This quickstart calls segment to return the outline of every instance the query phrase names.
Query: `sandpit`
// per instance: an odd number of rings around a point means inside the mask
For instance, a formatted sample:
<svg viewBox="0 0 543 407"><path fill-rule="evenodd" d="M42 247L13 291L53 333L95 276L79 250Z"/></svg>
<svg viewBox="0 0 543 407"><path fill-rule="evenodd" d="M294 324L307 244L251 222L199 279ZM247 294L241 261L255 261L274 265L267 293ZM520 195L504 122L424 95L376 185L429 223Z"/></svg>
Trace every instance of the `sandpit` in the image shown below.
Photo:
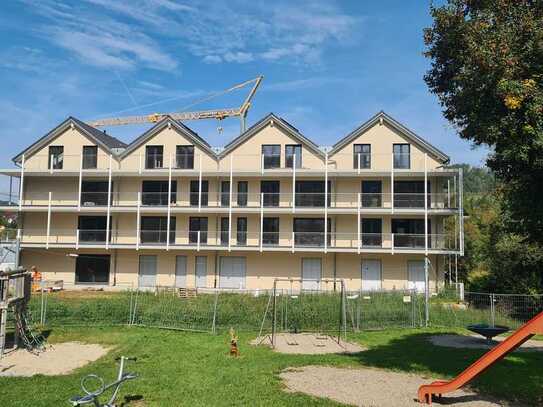
<svg viewBox="0 0 543 407"><path fill-rule="evenodd" d="M483 349L490 349L506 339L506 337L496 337L489 344L486 339L475 335L467 335L445 334L443 335L436 335L432 336L428 339L433 345L445 347L460 348ZM529 340L516 350L518 351L543 351L543 341Z"/></svg>
<svg viewBox="0 0 543 407"><path fill-rule="evenodd" d="M321 366L309 366L283 371L280 375L288 392L299 392L322 398L328 398L341 403L358 406L403 407L414 407L421 406L416 401L418 387L423 384L431 383L432 379L416 375L369 368L362 369L356 368L340 368ZM463 407L487 407L509 405L483 398L475 393L465 390L461 390L443 396L442 400L434 400L434 405L453 405L457 403Z"/></svg>
<svg viewBox="0 0 543 407"><path fill-rule="evenodd" d="M359 344L342 341L337 342L337 338L326 335L310 333L279 333L275 335L275 345L274 350L281 353L292 354L327 354L356 353L367 350ZM253 345L264 345L271 346L271 336L259 337L250 342Z"/></svg>
<svg viewBox="0 0 543 407"><path fill-rule="evenodd" d="M22 349L17 350L7 354L0 361L0 376L32 376L37 374L50 375L59 375L71 373L74 370L98 359L108 353L108 349L96 344L85 344L77 342L67 342L56 344L53 346L48 346L46 350L36 355Z"/></svg>

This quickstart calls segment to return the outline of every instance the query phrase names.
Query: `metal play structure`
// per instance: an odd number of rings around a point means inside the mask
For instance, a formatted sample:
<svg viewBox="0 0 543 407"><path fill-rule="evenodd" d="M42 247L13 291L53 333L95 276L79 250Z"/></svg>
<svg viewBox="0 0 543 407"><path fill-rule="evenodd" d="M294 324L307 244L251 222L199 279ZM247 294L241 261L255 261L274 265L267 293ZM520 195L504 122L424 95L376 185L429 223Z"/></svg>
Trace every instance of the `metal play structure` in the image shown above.
<svg viewBox="0 0 543 407"><path fill-rule="evenodd" d="M44 349L44 340L41 336L34 333L30 326L30 318L28 309L28 305L31 295L32 274L25 269L18 268L14 270L4 271L0 272L0 358L7 352L7 330L8 318L11 312L15 325L14 334L13 349L17 349L21 345L31 352L38 352Z"/></svg>

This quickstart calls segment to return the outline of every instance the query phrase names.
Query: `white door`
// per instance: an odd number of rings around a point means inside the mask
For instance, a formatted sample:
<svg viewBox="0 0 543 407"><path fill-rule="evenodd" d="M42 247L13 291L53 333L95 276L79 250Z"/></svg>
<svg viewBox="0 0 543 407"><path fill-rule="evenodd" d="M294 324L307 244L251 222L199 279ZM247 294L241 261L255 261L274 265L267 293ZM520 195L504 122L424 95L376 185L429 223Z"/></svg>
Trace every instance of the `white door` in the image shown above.
<svg viewBox="0 0 543 407"><path fill-rule="evenodd" d="M207 257L203 256L197 256L195 265L196 287L198 288L205 288L207 285Z"/></svg>
<svg viewBox="0 0 543 407"><path fill-rule="evenodd" d="M319 290L320 286L321 274L321 258L302 258L302 289L307 290Z"/></svg>
<svg viewBox="0 0 543 407"><path fill-rule="evenodd" d="M361 289L365 291L376 290L381 290L381 261L377 259L366 259L362 260L361 271Z"/></svg>
<svg viewBox="0 0 543 407"><path fill-rule="evenodd" d="M221 257L220 262L219 287L221 288L240 289L245 289L246 271L246 257Z"/></svg>
<svg viewBox="0 0 543 407"><path fill-rule="evenodd" d="M187 257L185 256L176 256L176 262L175 283L175 287L180 288L186 288L187 261Z"/></svg>
<svg viewBox="0 0 543 407"><path fill-rule="evenodd" d="M156 287L157 262L157 256L153 255L139 255L139 274L138 283L139 287Z"/></svg>
<svg viewBox="0 0 543 407"><path fill-rule="evenodd" d="M425 272L424 261L408 261L408 289L414 289L418 292L425 292Z"/></svg>

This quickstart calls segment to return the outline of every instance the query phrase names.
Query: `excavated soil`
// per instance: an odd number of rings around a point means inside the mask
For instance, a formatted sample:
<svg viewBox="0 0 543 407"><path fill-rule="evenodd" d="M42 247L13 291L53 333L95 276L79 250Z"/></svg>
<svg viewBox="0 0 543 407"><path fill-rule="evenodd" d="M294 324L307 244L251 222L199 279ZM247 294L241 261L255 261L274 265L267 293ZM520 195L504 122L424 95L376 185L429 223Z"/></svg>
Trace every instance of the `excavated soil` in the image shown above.
<svg viewBox="0 0 543 407"><path fill-rule="evenodd" d="M315 354L348 353L358 353L367 349L355 343L341 341L338 343L336 338L326 335L310 333L299 333L295 334L285 333L279 333L275 335L275 343L274 350L281 353L292 354ZM250 343L253 345L264 345L271 346L271 336L257 338Z"/></svg>
<svg viewBox="0 0 543 407"><path fill-rule="evenodd" d="M321 366L308 366L295 369L288 369L280 374L287 391L304 393L312 396L331 399L344 404L367 407L414 407L421 406L416 400L419 385L430 383L433 379L415 375L368 368L340 368ZM441 400L433 400L434 405L456 405L464 407L480 407L511 406L509 404L484 398L468 390L460 390L443 396Z"/></svg>

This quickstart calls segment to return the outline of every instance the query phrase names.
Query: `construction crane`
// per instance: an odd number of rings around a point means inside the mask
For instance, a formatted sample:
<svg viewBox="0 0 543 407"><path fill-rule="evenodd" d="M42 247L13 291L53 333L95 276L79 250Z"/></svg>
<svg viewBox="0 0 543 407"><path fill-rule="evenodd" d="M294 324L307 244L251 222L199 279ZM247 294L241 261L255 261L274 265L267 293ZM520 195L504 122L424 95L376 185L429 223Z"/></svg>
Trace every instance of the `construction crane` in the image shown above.
<svg viewBox="0 0 543 407"><path fill-rule="evenodd" d="M223 91L211 95L196 102L191 104L192 105L200 103L244 87L252 83L254 84L240 107L198 111L190 112L157 113L145 115L137 115L131 116L106 118L89 121L87 123L94 127L127 125L134 124L156 123L166 116L170 116L175 120L182 121L206 119L213 119L222 120L229 117L240 116L240 132L246 131L246 119L248 111L251 106L251 102L264 76L261 75L253 79L235 85Z"/></svg>

